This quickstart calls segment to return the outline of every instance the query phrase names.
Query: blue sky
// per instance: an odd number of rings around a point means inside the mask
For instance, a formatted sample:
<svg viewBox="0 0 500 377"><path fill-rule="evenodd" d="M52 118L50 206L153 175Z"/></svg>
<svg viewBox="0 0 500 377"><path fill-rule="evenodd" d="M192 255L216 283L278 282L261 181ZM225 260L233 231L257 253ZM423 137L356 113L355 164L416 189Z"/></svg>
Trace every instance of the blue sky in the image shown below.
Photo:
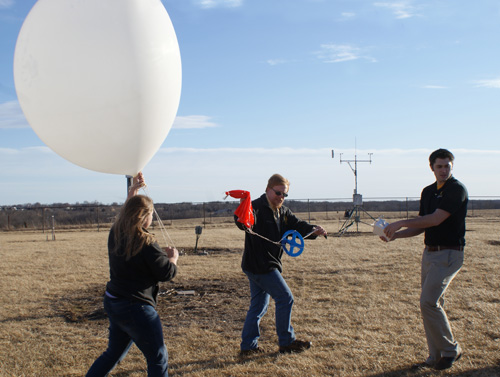
<svg viewBox="0 0 500 377"><path fill-rule="evenodd" d="M434 179L426 161L430 152L441 147L450 149L456 156L454 175L467 185L470 196L497 196L500 191L500 105L500 2L493 0L476 2L431 0L427 1L292 0L163 0L176 31L182 59L183 80L180 104L174 125L160 149L144 169L151 196L158 202L203 201L222 200L227 189L246 189L256 198L264 191L268 177L277 171L291 180L290 199L351 198L354 187L354 176L347 163L340 163L340 158L366 160L372 152L372 163L358 163L358 191L365 197L418 197L422 188ZM13 58L16 39L24 19L36 0L0 0L0 205L65 202L122 202L125 198L125 177L89 171L64 160L43 144L24 118L17 99L13 77Z"/></svg>

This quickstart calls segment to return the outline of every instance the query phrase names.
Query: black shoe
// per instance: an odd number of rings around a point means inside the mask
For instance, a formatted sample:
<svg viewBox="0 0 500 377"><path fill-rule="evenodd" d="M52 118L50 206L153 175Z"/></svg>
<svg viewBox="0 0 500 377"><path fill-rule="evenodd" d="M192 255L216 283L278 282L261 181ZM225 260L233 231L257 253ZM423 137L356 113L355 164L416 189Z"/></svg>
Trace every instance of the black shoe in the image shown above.
<svg viewBox="0 0 500 377"><path fill-rule="evenodd" d="M461 358L462 354L463 353L461 353L454 357L441 357L434 367L434 369L439 370L443 370L451 368L453 364Z"/></svg>
<svg viewBox="0 0 500 377"><path fill-rule="evenodd" d="M249 356L255 354L262 353L266 352L257 346L256 348L247 350L241 350L239 354L241 356Z"/></svg>
<svg viewBox="0 0 500 377"><path fill-rule="evenodd" d="M302 352L308 349L312 346L312 343L309 341L294 340L292 343L287 346L280 346L279 351L279 353L285 353Z"/></svg>

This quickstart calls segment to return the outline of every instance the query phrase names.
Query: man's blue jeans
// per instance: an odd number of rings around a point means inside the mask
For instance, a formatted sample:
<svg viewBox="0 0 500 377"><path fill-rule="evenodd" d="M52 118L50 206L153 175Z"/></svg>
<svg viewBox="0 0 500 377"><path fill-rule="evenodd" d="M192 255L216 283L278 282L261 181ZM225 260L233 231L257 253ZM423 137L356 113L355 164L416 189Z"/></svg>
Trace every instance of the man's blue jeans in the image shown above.
<svg viewBox="0 0 500 377"><path fill-rule="evenodd" d="M278 335L279 346L287 346L295 340L295 335L293 327L291 325L291 316L294 299L292 293L278 269L266 274L254 274L248 271L244 271L249 280L250 286L251 299L250 306L245 321L242 332L241 350L249 350L257 348L260 331L259 325L260 321L267 311L269 304L270 296L275 302L275 317L277 335Z"/></svg>
<svg viewBox="0 0 500 377"><path fill-rule="evenodd" d="M164 377L168 376L168 355L166 347L164 343L162 327L160 317L154 308L150 305L134 302L124 299L116 298L104 297L104 307L108 315L110 324L109 329L109 341L107 350L97 359L91 367L86 376L89 377L105 377L125 356L134 342L144 355L146 357L148 369L148 377Z"/></svg>

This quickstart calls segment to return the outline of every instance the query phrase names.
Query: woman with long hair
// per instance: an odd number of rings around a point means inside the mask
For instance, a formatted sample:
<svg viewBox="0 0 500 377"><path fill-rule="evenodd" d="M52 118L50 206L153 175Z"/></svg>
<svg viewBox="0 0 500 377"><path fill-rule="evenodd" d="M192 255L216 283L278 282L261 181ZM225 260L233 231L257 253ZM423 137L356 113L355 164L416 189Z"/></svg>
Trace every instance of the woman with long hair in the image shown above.
<svg viewBox="0 0 500 377"><path fill-rule="evenodd" d="M170 247L163 249L159 246L154 237L147 229L151 225L154 208L152 200L148 196L136 195L139 187L143 184L143 177L140 173L134 180L129 196L110 232L108 240L108 249L110 272L110 279L107 284L104 299L104 307L109 319L109 340L107 349L92 365L86 376L90 377L105 376L124 358L134 342L147 359L148 377L168 377L168 354L164 341L161 321L156 309L159 282L171 280L176 275L178 254L177 249Z"/></svg>

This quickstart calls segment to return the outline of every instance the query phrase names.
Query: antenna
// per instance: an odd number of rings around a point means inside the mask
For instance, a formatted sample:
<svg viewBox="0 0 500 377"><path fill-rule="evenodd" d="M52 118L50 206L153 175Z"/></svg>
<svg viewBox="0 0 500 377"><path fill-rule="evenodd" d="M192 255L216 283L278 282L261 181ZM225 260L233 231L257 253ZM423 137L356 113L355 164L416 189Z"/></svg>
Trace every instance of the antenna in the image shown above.
<svg viewBox="0 0 500 377"><path fill-rule="evenodd" d="M356 230L359 231L359 227L358 225L360 221L360 211L365 212L368 216L374 220L377 220L362 208L362 195L358 193L358 181L357 183L358 173L357 164L366 162L372 164L372 157L373 153L368 153L369 159L365 160L361 160L357 158L357 154L356 139L355 141L355 154L354 159L342 159L343 153L340 153L340 164L347 163L351 169L354 175L355 179L355 186L353 196L353 208L350 210L346 210L345 215L346 220L339 231L339 235L344 234L350 226L356 223ZM332 158L334 158L334 152L332 149ZM353 168L352 162L355 166Z"/></svg>
<svg viewBox="0 0 500 377"><path fill-rule="evenodd" d="M366 160L358 160L357 157L356 150L354 160L350 160L342 159L342 155L343 153L340 154L340 165L344 162L348 163L349 166L353 172L355 177L355 186L354 193L356 196L357 192L357 176L358 178L357 169L357 163L360 162L369 162L371 165L372 159L372 157L373 153L368 153L370 159ZM350 163L354 162L354 168Z"/></svg>

